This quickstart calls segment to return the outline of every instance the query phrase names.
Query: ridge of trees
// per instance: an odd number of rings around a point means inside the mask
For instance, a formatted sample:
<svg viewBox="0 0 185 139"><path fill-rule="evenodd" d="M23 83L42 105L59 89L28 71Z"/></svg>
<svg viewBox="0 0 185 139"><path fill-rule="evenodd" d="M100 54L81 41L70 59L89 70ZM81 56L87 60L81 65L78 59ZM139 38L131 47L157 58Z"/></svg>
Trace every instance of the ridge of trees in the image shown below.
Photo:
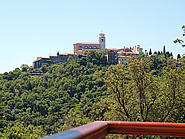
<svg viewBox="0 0 185 139"><path fill-rule="evenodd" d="M6 73L0 75L0 137L5 138L15 138L19 136L21 138L28 138L27 134L34 133L35 137L41 137L69 129L98 120L120 120L143 121L185 122L184 111L185 107L184 84L185 79L184 68L185 63L184 59L180 59L178 63L174 62L175 60L169 57L163 55L156 57L147 57L144 53L140 53L139 58L134 58L130 59L128 65L123 65L119 64L113 66L108 64L104 56L105 52L100 50L96 52L92 51L85 56L79 56L75 60L71 58L65 63L60 65L55 64L55 65L48 66L44 64L40 69L32 70L23 65L21 69L17 68L13 71ZM37 129L39 132L33 131Z"/></svg>
<svg viewBox="0 0 185 139"><path fill-rule="evenodd" d="M163 51L158 51L158 52L156 51L155 50L153 54L156 54L157 56L161 55L165 55L163 56L168 57L173 56L173 53L168 51L166 51L166 46L164 44L163 48ZM149 54L150 55L152 55L152 51L150 47ZM147 50L146 49L146 51L147 51Z"/></svg>

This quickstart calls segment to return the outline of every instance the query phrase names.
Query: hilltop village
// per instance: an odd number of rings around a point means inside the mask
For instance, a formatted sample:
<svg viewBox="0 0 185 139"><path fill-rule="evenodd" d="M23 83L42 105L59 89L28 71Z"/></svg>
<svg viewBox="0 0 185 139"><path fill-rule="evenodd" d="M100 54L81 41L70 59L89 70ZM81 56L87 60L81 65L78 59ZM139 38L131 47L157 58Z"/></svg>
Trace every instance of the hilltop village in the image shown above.
<svg viewBox="0 0 185 139"><path fill-rule="evenodd" d="M166 52L165 45L163 51L155 51L152 55L152 51L142 53L142 49L139 45L132 47L124 47L120 49L112 49L106 48L105 34L100 32L98 42L85 42L73 44L74 53L61 53L57 52L56 55L49 55L49 57L39 57L34 63L34 69L23 63L21 67L9 72L0 75L0 107L1 111L0 118L0 138L28 138L31 136L34 138L39 138L72 128L96 121L117 121L160 122L185 123L185 99L184 95L185 89L184 85L185 77L185 60L180 58L177 60L169 56L173 53ZM124 63L127 59L130 64ZM130 59L134 56L138 58Z"/></svg>
<svg viewBox="0 0 185 139"><path fill-rule="evenodd" d="M100 33L98 38L98 42L87 42L77 43L73 44L74 49L74 53L59 53L59 50L56 55L54 55L50 54L49 57L37 57L37 60L34 61L32 66L35 70L36 69L41 67L43 63L47 63L49 65L54 64L67 62L67 60L71 55L75 60L77 57L77 55L84 55L85 51L87 53L91 51L105 50L106 52L106 54L107 62L111 64L116 64L118 63L125 64L127 60L131 57L138 57L139 53L142 52L143 48L139 47L141 46L139 45L132 47L124 47L119 49L113 48L106 48L106 38L104 33Z"/></svg>

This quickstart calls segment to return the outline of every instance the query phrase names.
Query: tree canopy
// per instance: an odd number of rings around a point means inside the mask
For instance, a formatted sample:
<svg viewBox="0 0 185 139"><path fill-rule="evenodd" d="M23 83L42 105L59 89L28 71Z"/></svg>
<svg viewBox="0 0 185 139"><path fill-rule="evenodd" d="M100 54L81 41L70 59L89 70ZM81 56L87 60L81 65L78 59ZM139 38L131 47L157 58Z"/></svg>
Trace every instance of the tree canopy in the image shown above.
<svg viewBox="0 0 185 139"><path fill-rule="evenodd" d="M132 121L165 122L163 121L175 122L182 122L184 118L184 112L182 108L185 108L184 104L181 102L185 101L184 86L185 75L184 72L184 64L177 65L174 63L172 58L168 59L167 64L162 70L163 74L161 75L156 75L156 71L152 70L153 64L151 60L146 58L142 58L141 60L135 59L134 58L129 60L129 65L123 65L119 64L114 66L110 66L107 71L104 75L100 73L100 78L108 84L108 88L112 93L111 98L115 101L115 105L120 108L116 111L120 119ZM183 116L177 117L173 115L177 115L177 111L183 115Z"/></svg>
<svg viewBox="0 0 185 139"><path fill-rule="evenodd" d="M160 55L156 57L149 57L143 53L140 53L139 57L130 59L127 65L109 65L106 60L104 51L100 50L96 52L92 51L83 56L78 55L76 60L72 59L62 64L54 64L50 66L42 65L41 69L25 70L17 68L13 71L0 74L0 137L5 138L15 138L20 135L23 138L28 138L29 134L38 137L44 136L62 131L98 120L113 120L117 121L121 120L140 121L184 122L185 116L184 110L185 108L185 95L184 93L185 89L184 85L185 77L184 71L185 61L183 58L179 59L178 63L171 57Z"/></svg>

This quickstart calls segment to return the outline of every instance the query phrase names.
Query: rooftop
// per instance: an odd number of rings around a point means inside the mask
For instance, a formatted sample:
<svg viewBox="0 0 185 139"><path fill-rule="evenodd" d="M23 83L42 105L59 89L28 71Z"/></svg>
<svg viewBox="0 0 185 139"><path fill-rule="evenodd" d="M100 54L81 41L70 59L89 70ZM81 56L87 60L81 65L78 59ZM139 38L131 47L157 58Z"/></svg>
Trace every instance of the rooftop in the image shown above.
<svg viewBox="0 0 185 139"><path fill-rule="evenodd" d="M121 51L116 53L118 53L118 54L122 53L131 54L140 54L137 52L129 52Z"/></svg>
<svg viewBox="0 0 185 139"><path fill-rule="evenodd" d="M97 42L82 42L82 44L100 44Z"/></svg>
<svg viewBox="0 0 185 139"><path fill-rule="evenodd" d="M51 54L48 55L52 57L57 57L57 55Z"/></svg>
<svg viewBox="0 0 185 139"><path fill-rule="evenodd" d="M61 53L58 55L76 55L73 53Z"/></svg>

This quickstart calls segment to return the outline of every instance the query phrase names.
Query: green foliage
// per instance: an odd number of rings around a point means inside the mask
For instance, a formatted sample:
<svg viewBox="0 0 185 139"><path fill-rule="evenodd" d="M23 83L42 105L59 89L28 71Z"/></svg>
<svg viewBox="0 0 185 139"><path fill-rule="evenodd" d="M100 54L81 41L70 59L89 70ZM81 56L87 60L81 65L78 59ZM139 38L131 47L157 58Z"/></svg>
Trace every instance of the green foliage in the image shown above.
<svg viewBox="0 0 185 139"><path fill-rule="evenodd" d="M83 54L86 55L87 55L87 51L85 50Z"/></svg>
<svg viewBox="0 0 185 139"><path fill-rule="evenodd" d="M173 59L163 55L156 57L148 57L143 53L141 53L138 59L131 59L127 65L114 65L109 67L105 57L105 51L100 50L95 52L93 51L89 52L86 56L79 56L74 60L69 60L67 62L60 65L54 64L50 66L44 65L39 69L23 71L18 68L13 71L6 73L0 75L0 128L1 136L5 138L28 138L27 134L33 135L33 138L39 138L39 137L59 132L98 120L109 120L154 121L185 122L184 112L185 106L184 107L185 98L184 93L185 89L184 85L185 77L184 71L185 63L183 58L179 59L179 63L175 64Z"/></svg>
<svg viewBox="0 0 185 139"><path fill-rule="evenodd" d="M29 68L30 67L26 64L22 64L20 67L23 72L26 72Z"/></svg>
<svg viewBox="0 0 185 139"><path fill-rule="evenodd" d="M59 130L56 132L59 132L71 129L72 128L73 128L83 125L93 122L93 120L88 118L88 117L85 116L85 111L83 110L78 107L74 108L72 108L68 113L60 122L61 123L62 123L57 130Z"/></svg>
<svg viewBox="0 0 185 139"><path fill-rule="evenodd" d="M43 63L41 69L40 67L40 71L43 73L46 73L47 72L47 68L45 68L49 65L47 63Z"/></svg>
<svg viewBox="0 0 185 139"><path fill-rule="evenodd" d="M17 123L14 125L9 124L8 127L5 128L5 132L0 134L0 135L2 139L29 139L38 138L42 137L47 135L46 134L41 127L34 127L33 125L29 125L26 127L21 123Z"/></svg>
<svg viewBox="0 0 185 139"><path fill-rule="evenodd" d="M184 71L185 67L183 61L178 66L174 63L172 58L167 61L166 67L162 70L163 74L159 76L155 74L155 70L152 70L153 65L151 60L146 58L140 60L132 58L134 59L130 59L129 64L125 66L120 64L115 66L110 66L108 70L105 74L99 73L99 78L105 81L108 86L109 91L112 92L111 100L115 101L114 105L118 105L116 110L114 106L114 110L117 114L119 116L118 120L122 119L132 121L143 121L162 122L166 121L173 122L184 122L184 114L183 110L185 107L183 102L185 98L184 93L185 91L183 86L184 84L185 76ZM173 116L178 115L176 111L181 112L182 116Z"/></svg>
<svg viewBox="0 0 185 139"><path fill-rule="evenodd" d="M108 65L107 60L106 62L105 51L99 50L97 51L91 51L84 56L78 56L77 60L77 64L78 63L81 65L87 66L86 65L89 61L89 65L90 63L95 64L99 66L101 65L104 66Z"/></svg>
<svg viewBox="0 0 185 139"><path fill-rule="evenodd" d="M75 59L71 56L69 56L67 60L67 61L71 61Z"/></svg>
<svg viewBox="0 0 185 139"><path fill-rule="evenodd" d="M146 58L146 56L144 52L140 52L138 56L139 59L144 58Z"/></svg>
<svg viewBox="0 0 185 139"><path fill-rule="evenodd" d="M108 67L106 64L103 53L102 51L94 52L94 51L89 53L86 57L82 57L75 60L69 61L60 65L55 64L50 66L43 65L39 70L34 70L25 72L20 70L21 69L16 69L12 72L2 74L0 80L0 131L5 133L5 126L10 126L9 123L23 122L25 127L29 126L30 124L36 127L40 125L47 134L57 133L59 127L64 125L65 122L60 125L56 124L61 121L65 121L66 117L69 117L70 113L67 113L73 108L79 107L80 111L84 111L84 117L88 117L88 113L89 113L93 104L99 102L100 99L108 96L107 88L104 82L98 81L94 73L99 70L106 71ZM85 65L83 62L84 59ZM81 123L76 125L83 124Z"/></svg>

